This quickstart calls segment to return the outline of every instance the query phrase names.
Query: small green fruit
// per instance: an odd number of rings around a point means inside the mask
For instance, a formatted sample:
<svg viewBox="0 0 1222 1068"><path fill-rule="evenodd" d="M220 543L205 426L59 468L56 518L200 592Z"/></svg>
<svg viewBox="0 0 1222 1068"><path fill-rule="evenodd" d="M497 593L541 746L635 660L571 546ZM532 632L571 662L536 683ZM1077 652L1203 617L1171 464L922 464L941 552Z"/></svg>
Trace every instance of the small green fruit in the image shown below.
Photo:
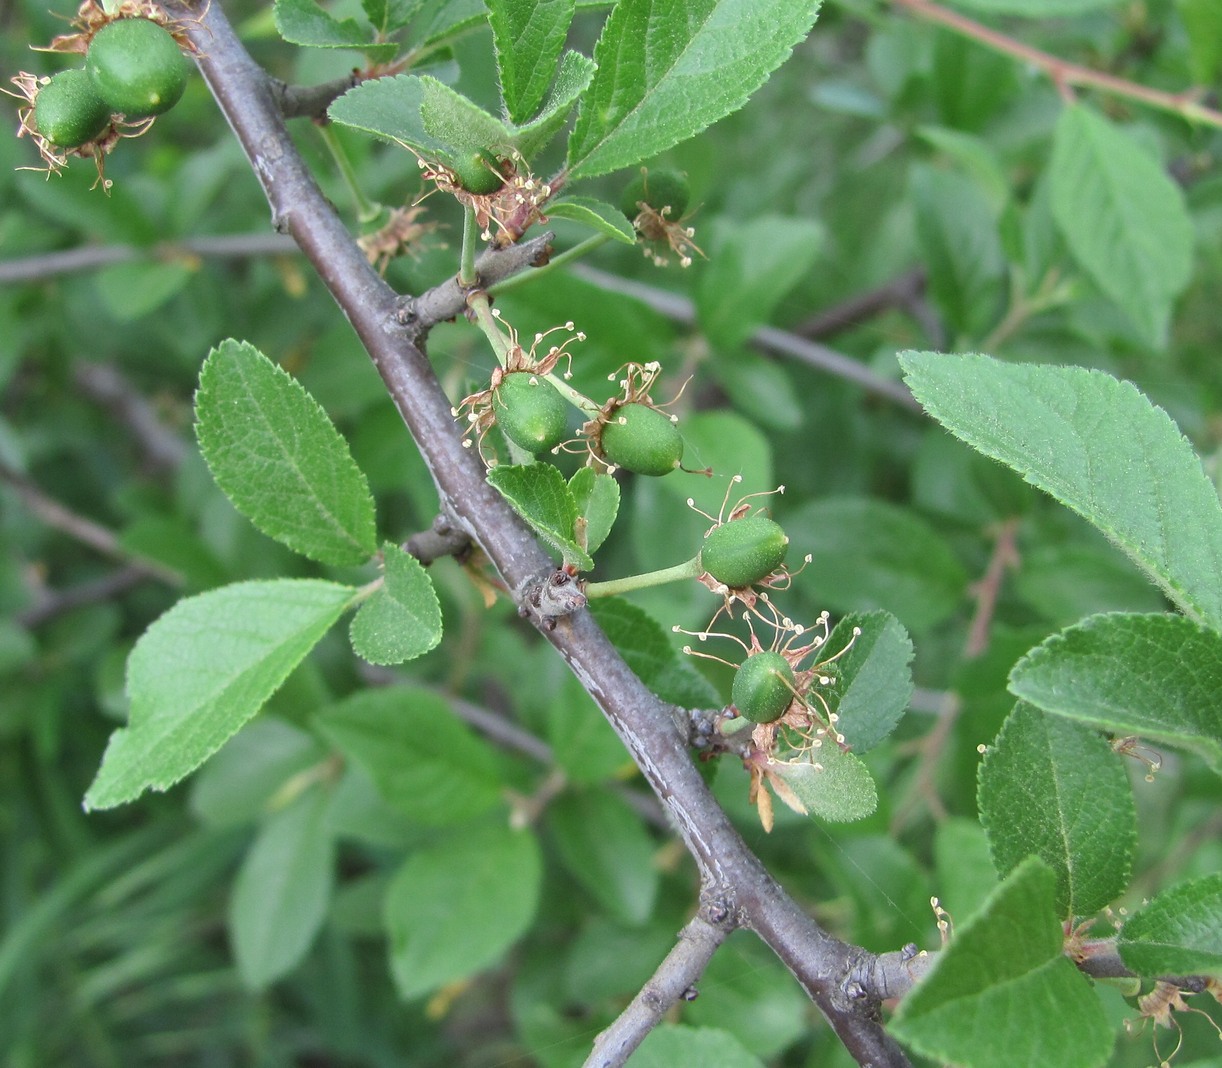
<svg viewBox="0 0 1222 1068"><path fill-rule="evenodd" d="M628 219L634 220L641 211L640 203L644 203L660 215L666 207L665 218L671 221L678 221L686 210L690 199L690 187L685 176L681 172L667 169L658 169L638 174L624 191L620 208Z"/></svg>
<svg viewBox="0 0 1222 1068"><path fill-rule="evenodd" d="M463 189L476 195L485 196L496 192L504 185L504 178L497 160L492 154L482 150L474 150L456 154L449 163L449 167L454 173Z"/></svg>
<svg viewBox="0 0 1222 1068"><path fill-rule="evenodd" d="M562 441L567 431L567 405L555 387L545 379L528 372L513 372L504 377L493 393L493 407L497 424L510 441L534 455L549 451Z"/></svg>
<svg viewBox="0 0 1222 1068"><path fill-rule="evenodd" d="M601 430L600 443L603 454L609 462L638 475L657 476L666 475L680 466L684 449L683 437L669 416L656 409L640 403L627 403L615 408Z"/></svg>
<svg viewBox="0 0 1222 1068"><path fill-rule="evenodd" d="M701 566L718 581L733 589L747 587L765 578L783 563L787 552L789 539L781 527L772 520L760 515L755 515L728 522L713 529L705 538L700 557Z"/></svg>
<svg viewBox="0 0 1222 1068"><path fill-rule="evenodd" d="M794 670L781 654L769 650L750 655L738 668L732 686L732 702L742 716L757 723L772 722L782 715L794 698L797 683Z"/></svg>
<svg viewBox="0 0 1222 1068"><path fill-rule="evenodd" d="M74 148L93 140L105 129L110 120L110 109L95 91L88 75L84 69L69 69L54 75L48 83L39 89L34 102L34 122L39 134L52 144L61 148Z"/></svg>
<svg viewBox="0 0 1222 1068"><path fill-rule="evenodd" d="M107 24L95 34L90 42L86 58L86 69L98 94L114 112L122 113L130 121L161 114L174 106L182 96L186 84L188 67L176 41L163 26L146 18L123 18Z"/></svg>

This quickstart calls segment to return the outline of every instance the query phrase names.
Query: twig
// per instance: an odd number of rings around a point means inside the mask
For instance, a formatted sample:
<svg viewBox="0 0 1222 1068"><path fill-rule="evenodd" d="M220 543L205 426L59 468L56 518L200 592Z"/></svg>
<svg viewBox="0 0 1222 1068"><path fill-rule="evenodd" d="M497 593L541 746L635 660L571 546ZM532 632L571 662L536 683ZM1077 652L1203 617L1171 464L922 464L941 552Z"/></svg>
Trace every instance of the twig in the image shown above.
<svg viewBox="0 0 1222 1068"><path fill-rule="evenodd" d="M673 1004L696 996L695 985L714 953L731 931L724 923L714 924L699 913L680 931L676 944L655 972L612 1025L599 1034L583 1068L620 1068Z"/></svg>
<svg viewBox="0 0 1222 1068"><path fill-rule="evenodd" d="M969 629L964 648L964 656L969 659L977 657L987 649L990 631L1005 572L1009 568L1017 567L1019 557L1016 542L1019 520L1013 517L1003 521L994 529L994 546L985 573L973 589L977 604Z"/></svg>
<svg viewBox="0 0 1222 1068"><path fill-rule="evenodd" d="M335 99L360 82L359 76L352 74L313 86L293 86L275 79L269 80L277 105L285 119L305 117L320 121L325 120L328 107Z"/></svg>
<svg viewBox="0 0 1222 1068"><path fill-rule="evenodd" d="M845 354L783 330L766 326L757 329L748 340L755 347L791 358L855 384L913 411L923 411L903 383L884 378ZM584 264L577 264L572 269L573 273L601 288L635 298L666 317L685 326L694 326L698 323L694 303L682 296L639 282L622 278Z"/></svg>
<svg viewBox="0 0 1222 1068"><path fill-rule="evenodd" d="M79 363L74 368L73 375L76 385L86 396L102 405L129 430L148 467L159 472L176 470L190 452L184 440L163 425L146 398L136 390L116 368L103 364Z"/></svg>
<svg viewBox="0 0 1222 1068"><path fill-rule="evenodd" d="M823 339L859 325L864 321L896 307L912 312L915 303L923 297L926 286L926 271L916 266L881 286L853 296L836 305L816 313L790 329L793 334L809 339Z"/></svg>
<svg viewBox="0 0 1222 1068"><path fill-rule="evenodd" d="M479 544L510 590L526 590L555 570L522 520L486 481L480 459L464 448L446 396L415 340L421 330L404 329L403 303L370 266L323 195L288 136L265 75L245 51L217 2L185 23L186 33L200 46L199 67L248 157L271 207L276 228L294 236L365 345L432 474L444 512ZM588 612L578 611L540 628L545 638L559 651L631 753L698 866L704 883L735 904L737 919L758 932L788 966L822 1010L853 1056L878 1068L896 1068L909 1064L903 1053L881 1028L871 992L850 1001L839 991L838 980L862 952L829 936L786 894L754 856L709 791L666 704L641 683Z"/></svg>
<svg viewBox="0 0 1222 1068"><path fill-rule="evenodd" d="M172 259L187 256L226 258L246 258L273 255L297 254L300 250L291 239L277 234L239 234L195 238L148 247L121 245L92 246L41 254L0 262L0 285L36 281L61 274L89 270L146 258Z"/></svg>
<svg viewBox="0 0 1222 1068"><path fill-rule="evenodd" d="M45 592L35 604L17 613L14 621L26 628L33 629L79 608L112 600L138 585L156 578L147 567L139 564L129 564L98 579L63 590Z"/></svg>
<svg viewBox="0 0 1222 1068"><path fill-rule="evenodd" d="M1043 71L1064 94L1072 86L1092 88L1178 115L1188 121L1222 128L1222 113L1198 102L1204 93L1204 89L1192 89L1179 93L1169 93L1064 60L1018 41L1013 38L927 0L893 0L896 6L906 9L916 17L935 22L997 51L1014 57Z"/></svg>

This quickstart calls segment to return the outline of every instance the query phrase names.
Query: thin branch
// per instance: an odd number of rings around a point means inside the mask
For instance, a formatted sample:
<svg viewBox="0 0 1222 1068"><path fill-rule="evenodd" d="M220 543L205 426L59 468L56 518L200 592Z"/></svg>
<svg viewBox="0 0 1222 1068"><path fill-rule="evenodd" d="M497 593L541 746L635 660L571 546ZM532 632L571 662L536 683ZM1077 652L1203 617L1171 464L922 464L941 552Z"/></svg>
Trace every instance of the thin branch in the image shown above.
<svg viewBox="0 0 1222 1068"><path fill-rule="evenodd" d="M75 365L73 372L74 382L83 394L106 408L114 418L126 428L142 454L146 465L156 471L172 471L178 468L190 451L185 441L161 422L150 403L114 366L81 362Z"/></svg>
<svg viewBox="0 0 1222 1068"><path fill-rule="evenodd" d="M478 543L511 591L527 590L555 570L525 524L486 480L483 467L473 452L464 448L446 396L416 341L420 329L404 329L403 303L370 266L323 195L288 136L266 76L245 51L217 2L183 24L200 49L199 68L248 156L269 202L277 229L293 235L367 348L435 480L443 511ZM708 789L690 757L669 706L644 686L588 612L580 611L539 623L542 634L561 654L631 753L699 868L703 882L733 904L737 921L755 929L784 961L819 1006L854 1056L879 1068L898 1068L909 1063L900 1049L884 1034L870 994L850 1001L840 992L838 983L861 952L824 932L781 888L752 853Z"/></svg>
<svg viewBox="0 0 1222 1068"><path fill-rule="evenodd" d="M317 121L325 121L329 104L359 83L361 79L355 73L313 86L294 86L275 79L269 80L277 105L285 119L307 117Z"/></svg>
<svg viewBox="0 0 1222 1068"><path fill-rule="evenodd" d="M748 339L755 347L796 360L850 382L913 411L923 410L903 383L882 377L852 358L835 350L780 329L765 326L757 329ZM653 286L620 277L583 264L572 267L572 272L601 288L635 298L666 317L685 326L693 327L698 324L694 303L687 298Z"/></svg>
<svg viewBox="0 0 1222 1068"><path fill-rule="evenodd" d="M91 246L41 254L0 262L0 284L12 284L36 281L62 274L96 269L107 266L148 258L172 260L187 257L245 258L273 255L297 254L300 250L291 239L277 234L237 234L195 238L148 247L121 245Z"/></svg>
<svg viewBox="0 0 1222 1068"><path fill-rule="evenodd" d="M922 299L926 288L926 272L922 267L915 267L880 286L853 296L836 305L816 313L791 328L791 333L805 338L817 340L827 338L854 327L893 308L901 308L911 313L916 302Z"/></svg>
<svg viewBox="0 0 1222 1068"><path fill-rule="evenodd" d="M1205 92L1203 88L1190 89L1180 93L1169 93L1065 60L1037 49L928 0L893 0L894 4L927 21L935 22L996 51L1009 55L1043 71L1063 93L1073 86L1095 89L1177 115L1188 121L1222 128L1222 113L1199 103Z"/></svg>
<svg viewBox="0 0 1222 1068"><path fill-rule="evenodd" d="M731 931L725 923L714 924L699 913L681 930L676 944L654 973L613 1024L597 1036L590 1054L584 1063L584 1068L620 1068L671 1007L682 1000L691 1000L697 995L696 984L714 953Z"/></svg>
<svg viewBox="0 0 1222 1068"><path fill-rule="evenodd" d="M35 604L17 613L14 620L22 627L33 629L79 608L109 601L122 595L139 584L158 578L145 567L138 564L129 564L95 580L62 590L45 592Z"/></svg>

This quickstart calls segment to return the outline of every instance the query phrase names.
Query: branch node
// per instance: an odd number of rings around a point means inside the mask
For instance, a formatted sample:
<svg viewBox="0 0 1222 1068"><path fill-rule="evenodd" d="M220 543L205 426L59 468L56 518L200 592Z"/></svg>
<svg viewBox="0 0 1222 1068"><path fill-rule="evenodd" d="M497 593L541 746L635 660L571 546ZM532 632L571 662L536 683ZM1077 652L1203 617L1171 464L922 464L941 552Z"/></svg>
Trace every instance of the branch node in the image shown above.
<svg viewBox="0 0 1222 1068"><path fill-rule="evenodd" d="M530 578L521 584L515 592L515 599L519 606L519 616L532 619L541 629L549 631L554 629L559 619L572 614L585 606L587 601L576 575L564 566Z"/></svg>

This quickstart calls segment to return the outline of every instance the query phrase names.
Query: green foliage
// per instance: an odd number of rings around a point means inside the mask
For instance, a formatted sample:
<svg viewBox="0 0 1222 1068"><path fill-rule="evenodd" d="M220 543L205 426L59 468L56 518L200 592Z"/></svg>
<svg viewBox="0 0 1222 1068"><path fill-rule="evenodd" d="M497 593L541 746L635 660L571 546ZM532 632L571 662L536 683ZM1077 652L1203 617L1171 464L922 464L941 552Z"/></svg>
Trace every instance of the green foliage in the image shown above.
<svg viewBox="0 0 1222 1068"><path fill-rule="evenodd" d="M374 60L392 58L397 50L394 44L376 44L370 31L351 18L337 19L313 0L275 0L273 12L277 32L287 41L298 45L317 48L359 50ZM393 15L388 8L370 14L371 21L390 27Z"/></svg>
<svg viewBox="0 0 1222 1068"><path fill-rule="evenodd" d="M1222 875L1215 874L1190 881L1165 891L1146 904L1126 922L1118 939L1118 947L1125 964L1141 975L1222 974Z"/></svg>
<svg viewBox="0 0 1222 1068"><path fill-rule="evenodd" d="M502 100L511 121L522 124L534 115L552 81L575 9L575 0L492 0L488 7L489 21L496 48Z"/></svg>
<svg viewBox="0 0 1222 1068"><path fill-rule="evenodd" d="M442 618L437 596L428 575L418 561L398 547L387 543L383 549L384 582L359 609L353 619L350 630L353 649L369 663L384 665L398 664L429 652L440 642L442 634Z"/></svg>
<svg viewBox="0 0 1222 1068"><path fill-rule="evenodd" d="M591 570L593 561L577 541L576 526L579 517L577 504L573 492L560 472L552 465L539 463L526 465L499 465L488 472L488 480L551 547L561 554L566 563L570 563L582 570Z"/></svg>
<svg viewBox="0 0 1222 1068"><path fill-rule="evenodd" d="M829 742L820 749L812 752L809 759L774 766L771 770L778 774L811 816L833 822L852 822L864 819L876 810L878 802L876 785L867 767L857 756Z"/></svg>
<svg viewBox="0 0 1222 1068"><path fill-rule="evenodd" d="M840 654L829 668L834 682L823 692L840 717L837 728L850 748L859 753L869 750L891 734L907 709L913 689L910 665L913 655L912 643L902 625L889 613L878 611L869 613L850 613L839 621L824 646L831 654Z"/></svg>
<svg viewBox="0 0 1222 1068"><path fill-rule="evenodd" d="M971 1067L1006 1063L1055 1063L1070 1068L1103 1065L1111 1048L1112 1036L1101 1007L1087 982L1063 954L1061 928L1055 905L1055 876L1041 861L1030 859L1018 866L971 919L959 926L953 939L920 985L904 1000L891 1026L897 1035L925 1055Z"/></svg>
<svg viewBox="0 0 1222 1068"><path fill-rule="evenodd" d="M1136 813L1128 780L1119 758L1103 738L1081 725L1052 716L1020 701L1005 722L980 768L978 797L981 819L996 867L1004 878L1031 854L1040 857L1057 878L1055 906L1064 920L1097 913L1127 888L1136 840Z"/></svg>

